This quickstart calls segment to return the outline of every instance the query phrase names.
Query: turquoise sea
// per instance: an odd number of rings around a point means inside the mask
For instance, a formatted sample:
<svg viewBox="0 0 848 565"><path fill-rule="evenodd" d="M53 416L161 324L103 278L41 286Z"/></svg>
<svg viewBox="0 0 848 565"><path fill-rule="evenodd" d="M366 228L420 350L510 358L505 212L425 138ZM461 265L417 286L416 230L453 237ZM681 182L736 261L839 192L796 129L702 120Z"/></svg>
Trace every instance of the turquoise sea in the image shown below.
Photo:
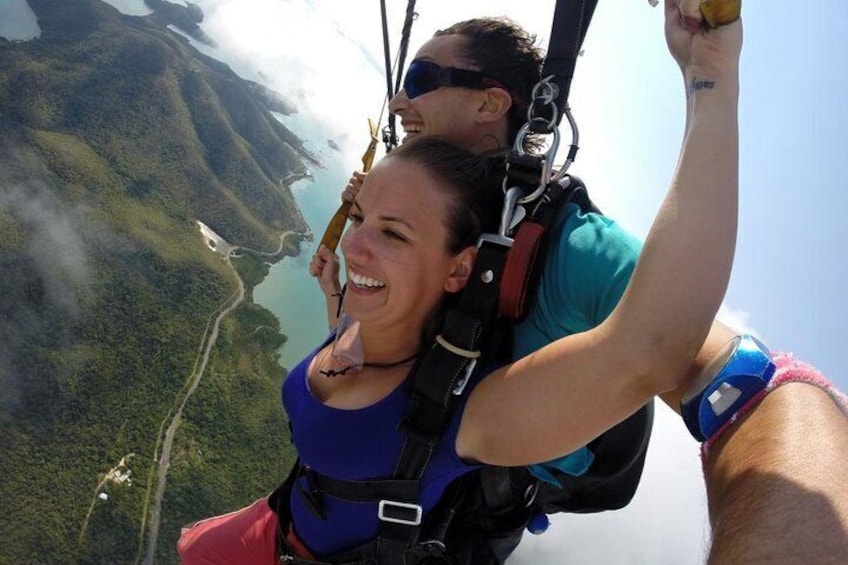
<svg viewBox="0 0 848 565"><path fill-rule="evenodd" d="M319 243L327 223L340 204L340 195L352 171L357 167L361 168L361 163L346 163L343 155L329 146L328 140L333 139L333 134L327 131L322 124L296 116L280 116L281 121L301 138L309 149L319 156L326 169L309 169L315 180L306 179L295 182L291 188L301 212L314 235L313 242L302 242L300 256L288 257L272 266L269 275L254 291L254 301L269 310L280 320L282 332L288 336L288 340L281 350L281 365L290 369L313 348L326 337L328 330L326 319L325 301L316 281L308 274L308 264ZM363 138L363 151L367 145L368 137Z"/></svg>

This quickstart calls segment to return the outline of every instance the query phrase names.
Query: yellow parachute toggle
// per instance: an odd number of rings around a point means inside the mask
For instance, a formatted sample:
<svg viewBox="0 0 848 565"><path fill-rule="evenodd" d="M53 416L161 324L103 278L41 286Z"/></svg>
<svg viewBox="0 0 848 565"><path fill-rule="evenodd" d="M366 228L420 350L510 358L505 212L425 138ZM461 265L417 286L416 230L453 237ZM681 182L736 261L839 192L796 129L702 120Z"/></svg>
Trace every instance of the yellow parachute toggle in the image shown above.
<svg viewBox="0 0 848 565"><path fill-rule="evenodd" d="M325 232L321 240L321 245L324 245L332 251L335 251L340 239L345 226L351 204L350 202L343 202L329 222ZM368 172L372 166L375 155L378 140L377 133L377 125L369 118L368 120L371 139L367 148L361 159L363 167L363 172Z"/></svg>
<svg viewBox="0 0 848 565"><path fill-rule="evenodd" d="M702 0L700 3L700 10L708 26L714 28L734 22L741 16L741 0Z"/></svg>

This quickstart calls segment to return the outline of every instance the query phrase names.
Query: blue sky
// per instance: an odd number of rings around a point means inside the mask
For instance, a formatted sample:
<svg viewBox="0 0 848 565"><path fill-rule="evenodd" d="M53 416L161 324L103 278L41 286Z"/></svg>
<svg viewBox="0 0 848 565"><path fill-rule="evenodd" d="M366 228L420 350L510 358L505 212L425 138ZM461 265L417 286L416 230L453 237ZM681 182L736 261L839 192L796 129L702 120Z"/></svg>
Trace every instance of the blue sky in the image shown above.
<svg viewBox="0 0 848 565"><path fill-rule="evenodd" d="M744 2L745 43L742 56L740 233L733 273L723 314L738 327L751 329L776 349L790 350L819 367L845 391L848 378L840 351L848 329L842 246L848 235L843 222L848 214L848 110L843 102L848 89L844 58L848 53L848 3L841 0L792 1ZM679 72L665 49L662 8L650 8L646 0L601 0L590 29L572 89L571 104L581 128L581 151L572 170L586 180L593 196L604 211L638 236L645 236L673 171L683 124L683 94ZM353 169L367 141L366 118L377 118L385 80L376 63L382 61L378 0L197 0L208 14L203 28L221 43L221 56L248 79L259 77L301 104L301 114L327 123ZM633 503L625 511L597 516L558 516L555 530L524 543L513 563L667 563L702 563L708 536L697 448L675 415L660 410L642 485ZM499 0L418 0L410 55L434 30L464 18L482 15L509 15L535 33L545 45L550 34L553 0L522 2ZM0 0L0 36L28 24L23 0ZM388 0L396 46L406 1ZM146 13L141 0L111 0L127 13ZM327 194L328 203L336 202L336 194Z"/></svg>

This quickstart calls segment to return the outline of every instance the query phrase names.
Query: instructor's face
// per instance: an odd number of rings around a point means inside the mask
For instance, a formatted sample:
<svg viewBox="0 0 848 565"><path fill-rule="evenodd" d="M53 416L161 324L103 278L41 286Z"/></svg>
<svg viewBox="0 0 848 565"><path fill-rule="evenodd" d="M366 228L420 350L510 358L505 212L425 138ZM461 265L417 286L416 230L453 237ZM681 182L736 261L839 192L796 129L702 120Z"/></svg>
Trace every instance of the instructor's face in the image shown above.
<svg viewBox="0 0 848 565"><path fill-rule="evenodd" d="M406 91L402 89L390 102L389 110L400 117L405 136L404 141L422 135L432 135L441 136L472 151L480 139L480 132L475 121L475 113L483 102L484 91L470 88L449 86L435 89L410 99ZM467 38L459 35L446 35L432 38L422 46L416 55L415 60L432 62L444 67L450 67L473 70L458 54Z"/></svg>

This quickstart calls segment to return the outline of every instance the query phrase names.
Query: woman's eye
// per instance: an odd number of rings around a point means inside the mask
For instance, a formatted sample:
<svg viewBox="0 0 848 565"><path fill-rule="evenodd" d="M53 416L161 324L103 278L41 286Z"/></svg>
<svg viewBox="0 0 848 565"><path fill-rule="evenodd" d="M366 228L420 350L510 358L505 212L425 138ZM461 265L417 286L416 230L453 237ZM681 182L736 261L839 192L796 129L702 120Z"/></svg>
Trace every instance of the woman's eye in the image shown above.
<svg viewBox="0 0 848 565"><path fill-rule="evenodd" d="M390 238L393 239L404 242L406 242L409 240L405 236L393 230L389 229L383 229L383 233Z"/></svg>
<svg viewBox="0 0 848 565"><path fill-rule="evenodd" d="M361 224L361 223L363 219L361 214L354 212L349 212L348 217L348 218L352 223L357 224Z"/></svg>

